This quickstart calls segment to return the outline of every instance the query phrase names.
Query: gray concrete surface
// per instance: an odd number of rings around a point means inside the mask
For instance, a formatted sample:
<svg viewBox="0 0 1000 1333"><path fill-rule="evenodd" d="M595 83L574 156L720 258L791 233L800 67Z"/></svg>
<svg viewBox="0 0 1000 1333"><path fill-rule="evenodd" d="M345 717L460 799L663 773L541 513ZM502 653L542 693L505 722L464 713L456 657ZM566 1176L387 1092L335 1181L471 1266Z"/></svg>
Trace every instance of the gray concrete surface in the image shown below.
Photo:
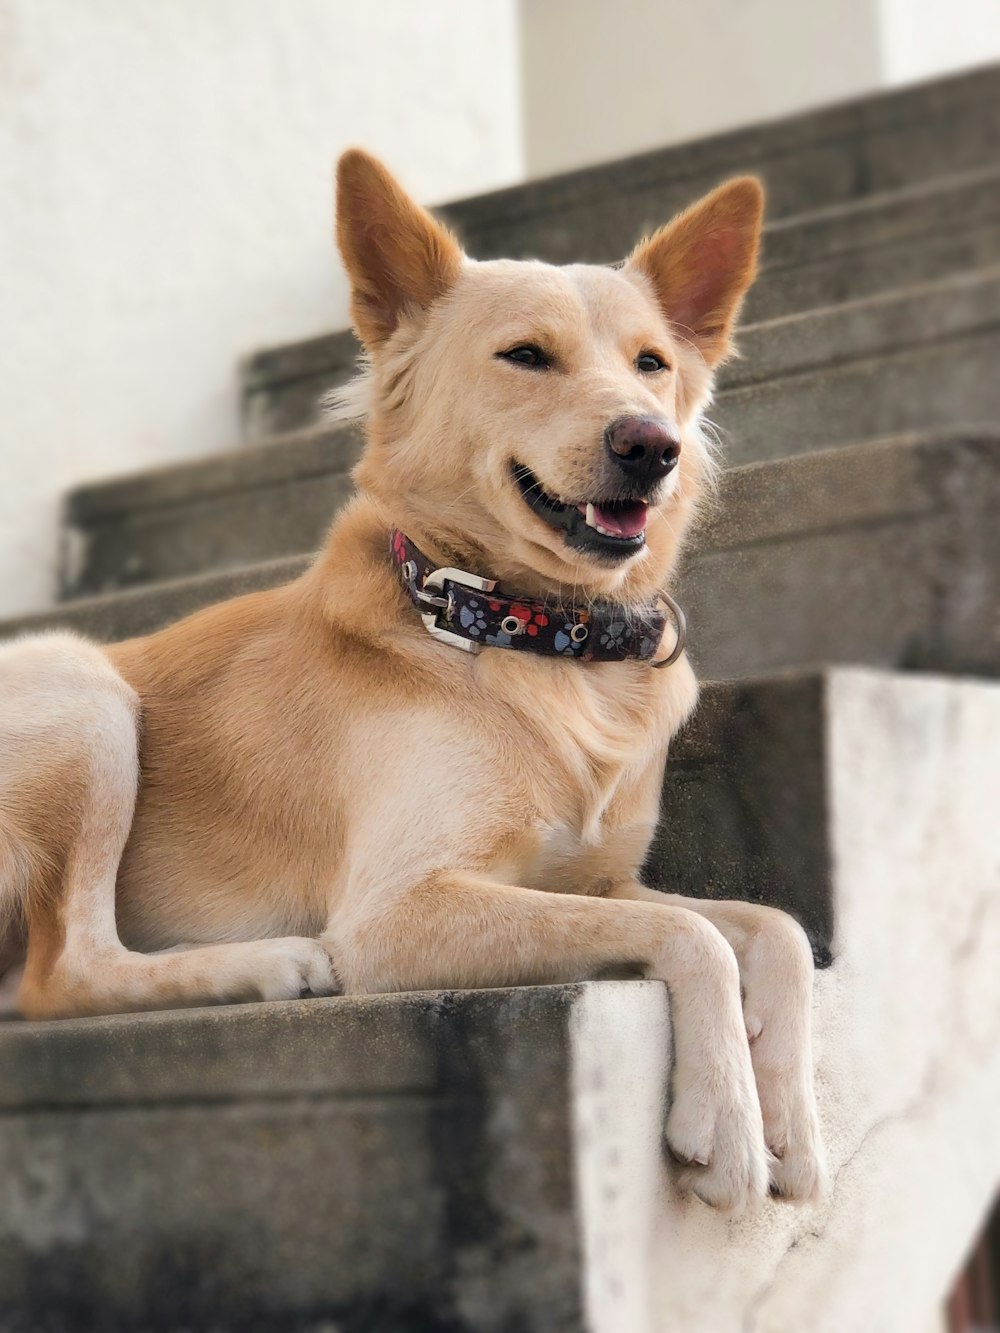
<svg viewBox="0 0 1000 1333"><path fill-rule="evenodd" d="M265 1330L412 1333L417 1329L579 1331L582 1294L569 1117L569 1023L584 987L340 999L41 1025L0 1026L3 1113L0 1122L0 1328L14 1330ZM669 1049L649 1054L665 1070Z"/></svg>
<svg viewBox="0 0 1000 1333"><path fill-rule="evenodd" d="M712 683L704 687L696 715L671 746L662 789L660 822L643 871L643 881L655 887L693 897L765 902L791 912L807 930L818 965L830 964L834 934L833 871L829 857L827 744L829 717L828 679L824 673L790 673L741 683Z"/></svg>
<svg viewBox="0 0 1000 1333"><path fill-rule="evenodd" d="M740 677L807 663L857 663L989 675L1000 673L1000 526L995 522L1000 498L1000 434L995 427L972 427L822 452L736 469L725 476L718 508L693 541L677 592L690 613L691 653L701 674L715 678Z"/></svg>
<svg viewBox="0 0 1000 1333"><path fill-rule="evenodd" d="M60 592L66 598L211 571L218 571L318 549L334 515L353 490L349 471L361 451L361 435L355 429L320 429L294 433L272 444L79 488L66 498L61 539Z"/></svg>

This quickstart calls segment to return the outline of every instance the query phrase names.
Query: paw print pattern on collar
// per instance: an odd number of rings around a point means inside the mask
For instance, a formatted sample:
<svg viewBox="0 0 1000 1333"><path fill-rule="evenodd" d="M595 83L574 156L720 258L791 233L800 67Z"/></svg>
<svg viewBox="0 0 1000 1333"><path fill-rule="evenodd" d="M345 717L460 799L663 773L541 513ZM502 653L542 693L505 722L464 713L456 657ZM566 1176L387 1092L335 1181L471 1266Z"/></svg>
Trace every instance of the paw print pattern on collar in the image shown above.
<svg viewBox="0 0 1000 1333"><path fill-rule="evenodd" d="M408 597L426 619L429 608L434 608L435 620L433 628L457 645L477 652L482 646L568 657L581 662L640 660L663 666L677 659L683 646L683 614L663 593L653 603L631 608L617 603L591 603L586 607L558 606L503 594L487 581L488 592L464 583L462 571L450 569L442 580L437 568L400 530L392 530L388 551ZM655 661L667 626L672 620L677 628L677 643L671 656ZM424 586L432 574L439 574L429 593Z"/></svg>

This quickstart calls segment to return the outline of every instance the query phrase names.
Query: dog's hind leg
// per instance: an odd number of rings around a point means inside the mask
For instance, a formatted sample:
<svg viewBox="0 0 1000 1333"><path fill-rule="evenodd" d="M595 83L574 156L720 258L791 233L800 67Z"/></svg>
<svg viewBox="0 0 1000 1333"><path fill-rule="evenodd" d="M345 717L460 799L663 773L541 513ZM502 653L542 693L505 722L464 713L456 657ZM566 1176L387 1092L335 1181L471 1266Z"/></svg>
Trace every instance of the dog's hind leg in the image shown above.
<svg viewBox="0 0 1000 1333"><path fill-rule="evenodd" d="M70 635L50 635L18 642L0 651L0 844L4 849L2 899L9 916L25 918L28 926L27 958L16 1002L26 1017L56 1017L262 998L291 998L306 990L329 994L335 986L328 953L316 941L294 938L210 946L188 952L158 956L128 952L119 940L115 915L115 893L119 862L131 828L139 776L139 700L99 649Z"/></svg>

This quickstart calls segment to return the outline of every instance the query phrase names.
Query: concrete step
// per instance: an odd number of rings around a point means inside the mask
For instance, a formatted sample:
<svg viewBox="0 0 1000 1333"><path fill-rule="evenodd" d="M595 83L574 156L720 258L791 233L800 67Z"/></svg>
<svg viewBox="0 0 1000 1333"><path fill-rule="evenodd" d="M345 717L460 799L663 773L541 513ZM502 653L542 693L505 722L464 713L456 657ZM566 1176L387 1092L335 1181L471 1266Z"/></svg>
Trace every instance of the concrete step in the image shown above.
<svg viewBox="0 0 1000 1333"><path fill-rule="evenodd" d="M679 594L690 614L693 656L703 675L719 678L739 677L795 665L852 662L989 675L1000 674L1000 528L994 520L1000 500L1000 428L996 424L904 437L738 468L725 474L717 511L695 536L680 579Z"/></svg>
<svg viewBox="0 0 1000 1333"><path fill-rule="evenodd" d="M919 284L1000 263L1000 175L994 167L843 204L772 223L766 230L762 274L749 296L744 319L759 322ZM312 424L323 393L348 379L354 370L359 345L349 331L262 351L246 359L240 371L245 438L256 440ZM616 253L625 254L643 230L633 217Z"/></svg>
<svg viewBox="0 0 1000 1333"><path fill-rule="evenodd" d="M965 420L1000 421L1000 379L991 371L1000 354L1000 267L880 297L746 328L742 334L743 359L727 369L711 418L722 431L726 460L736 464ZM299 553L318 547L334 510L351 491L347 471L357 458L361 441L357 430L317 428L218 458L83 487L68 496L60 595L72 597Z"/></svg>
<svg viewBox="0 0 1000 1333"><path fill-rule="evenodd" d="M817 977L815 1015L820 1108L834 1186L826 1203L799 1210L770 1202L763 1217L731 1223L677 1194L660 1148L671 1049L667 994L659 983L631 982L325 1000L63 1023L0 1025L0 1327L8 1331L81 1328L188 1333L375 1333L453 1330L457 1333L723 1333L878 1328L881 1333L911 1333L939 1303L1000 1181L999 977L995 965L998 890L991 812L1000 777L1000 688L986 684L839 670L730 688L707 699L706 719L682 744L664 789L665 808L683 822L705 793L707 842L753 874L754 832L780 822L813 852L792 868L801 894L828 892L836 961ZM729 792L715 754L743 759L760 748L753 761L772 785ZM934 1163L935 1207L928 1209L919 1161ZM677 845L658 852L665 864L684 855Z"/></svg>
<svg viewBox="0 0 1000 1333"><path fill-rule="evenodd" d="M725 679L807 663L859 663L993 674L1000 672L1000 532L994 517L1000 501L1000 427L972 426L857 445L733 469L724 474L715 511L695 530L677 590L690 618L690 650L701 675ZM0 623L0 638L63 625L106 642L147 633L215 601L289 581L305 568L308 557L295 557L73 601L46 612Z"/></svg>
<svg viewBox="0 0 1000 1333"><path fill-rule="evenodd" d="M60 596L69 598L272 559L317 549L335 513L353 492L350 470L360 454L363 435L355 428L318 428L290 434L268 444L219 455L195 463L169 466L76 489L66 499L60 551Z"/></svg>
<svg viewBox="0 0 1000 1333"><path fill-rule="evenodd" d="M759 325L744 332L745 362L737 363L725 377L711 416L723 435L727 460L737 464L792 455L849 441L921 429L945 427L962 420L1000 421L1000 383L990 372L1000 356L1000 271L994 269L826 310Z"/></svg>

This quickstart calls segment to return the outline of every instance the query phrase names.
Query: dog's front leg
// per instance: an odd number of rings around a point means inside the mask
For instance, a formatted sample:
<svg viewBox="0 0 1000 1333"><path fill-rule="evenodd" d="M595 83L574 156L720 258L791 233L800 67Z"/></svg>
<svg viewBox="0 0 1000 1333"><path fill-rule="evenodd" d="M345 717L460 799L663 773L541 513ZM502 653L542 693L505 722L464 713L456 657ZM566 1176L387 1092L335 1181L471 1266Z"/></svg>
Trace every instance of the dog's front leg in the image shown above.
<svg viewBox="0 0 1000 1333"><path fill-rule="evenodd" d="M745 1025L764 1122L765 1139L771 1155L771 1193L796 1202L813 1200L823 1192L825 1173L814 1094L811 1031L813 964L811 948L801 927L787 914L770 907L738 901L699 900L660 892L630 881L617 887L611 897L659 904L668 909L683 908L701 915L720 931L731 945L739 965Z"/></svg>
<svg viewBox="0 0 1000 1333"><path fill-rule="evenodd" d="M669 985L674 1039L671 1107L666 1128L667 1145L684 1167L682 1183L708 1203L735 1212L757 1202L767 1191L768 1169L762 1122L743 1024L736 957L720 933L702 917L683 908L548 893L500 884L473 874L439 871L408 891L372 895L372 903L345 903L332 919L325 935L348 993L455 987L467 988L582 980L614 966L634 966Z"/></svg>

